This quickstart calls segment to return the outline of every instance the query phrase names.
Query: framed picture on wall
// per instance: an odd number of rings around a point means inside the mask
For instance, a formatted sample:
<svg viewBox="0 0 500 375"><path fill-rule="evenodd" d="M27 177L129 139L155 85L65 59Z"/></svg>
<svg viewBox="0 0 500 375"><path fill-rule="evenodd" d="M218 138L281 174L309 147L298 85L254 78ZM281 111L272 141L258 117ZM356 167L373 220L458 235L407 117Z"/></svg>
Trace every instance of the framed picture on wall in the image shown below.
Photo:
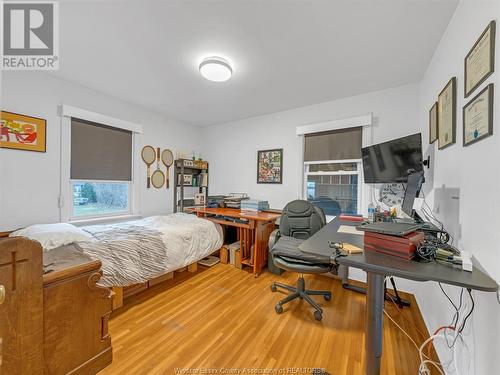
<svg viewBox="0 0 500 375"><path fill-rule="evenodd" d="M492 20L480 36L464 59L464 94L466 98L494 72L495 54L495 31L496 25L495 21Z"/></svg>
<svg viewBox="0 0 500 375"><path fill-rule="evenodd" d="M29 151L46 152L46 120L38 118L4 111L0 111L0 148L8 148Z"/></svg>
<svg viewBox="0 0 500 375"><path fill-rule="evenodd" d="M441 92L438 97L438 149L441 150L455 143L456 141L456 101L457 103L456 94L456 77L452 77Z"/></svg>
<svg viewBox="0 0 500 375"><path fill-rule="evenodd" d="M463 107L463 145L468 146L485 138L493 134L493 106L494 88L493 84L489 84L468 103Z"/></svg>
<svg viewBox="0 0 500 375"><path fill-rule="evenodd" d="M283 149L273 149L269 150L262 150L258 151L257 160L257 184L281 184L282 182L283 153Z"/></svg>
<svg viewBox="0 0 500 375"><path fill-rule="evenodd" d="M429 143L432 144L437 140L438 134L438 104L436 101L433 106L431 108L429 112Z"/></svg>

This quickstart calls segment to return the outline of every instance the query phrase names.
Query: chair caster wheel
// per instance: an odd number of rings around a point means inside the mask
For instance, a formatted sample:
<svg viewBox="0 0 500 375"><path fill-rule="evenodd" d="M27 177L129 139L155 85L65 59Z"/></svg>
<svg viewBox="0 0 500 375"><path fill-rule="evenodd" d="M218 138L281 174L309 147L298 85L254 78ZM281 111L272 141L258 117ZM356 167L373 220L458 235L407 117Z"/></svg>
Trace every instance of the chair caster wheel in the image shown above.
<svg viewBox="0 0 500 375"><path fill-rule="evenodd" d="M324 295L324 298L326 301L330 301L331 299L331 295Z"/></svg>
<svg viewBox="0 0 500 375"><path fill-rule="evenodd" d="M317 321L321 321L322 319L322 312L318 311L315 311L314 314L314 316Z"/></svg>
<svg viewBox="0 0 500 375"><path fill-rule="evenodd" d="M280 305L279 303L275 305L275 310L277 314L281 314L283 312L283 308L282 305Z"/></svg>
<svg viewBox="0 0 500 375"><path fill-rule="evenodd" d="M277 290L277 288L275 284L272 284L271 287L270 286L272 292L276 292Z"/></svg>

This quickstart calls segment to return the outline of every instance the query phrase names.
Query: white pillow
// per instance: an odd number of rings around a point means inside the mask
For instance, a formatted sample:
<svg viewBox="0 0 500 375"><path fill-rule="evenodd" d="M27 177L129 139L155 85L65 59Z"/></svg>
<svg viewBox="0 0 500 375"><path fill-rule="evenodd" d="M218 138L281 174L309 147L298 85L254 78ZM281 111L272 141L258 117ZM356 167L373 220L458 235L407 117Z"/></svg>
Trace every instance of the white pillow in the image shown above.
<svg viewBox="0 0 500 375"><path fill-rule="evenodd" d="M10 234L10 237L15 237L22 236L40 242L44 250L47 251L57 247L69 244L79 241L92 241L93 237L89 234L81 229L76 227L73 225L65 223L58 223L54 224L41 224L33 225L23 229L18 230Z"/></svg>

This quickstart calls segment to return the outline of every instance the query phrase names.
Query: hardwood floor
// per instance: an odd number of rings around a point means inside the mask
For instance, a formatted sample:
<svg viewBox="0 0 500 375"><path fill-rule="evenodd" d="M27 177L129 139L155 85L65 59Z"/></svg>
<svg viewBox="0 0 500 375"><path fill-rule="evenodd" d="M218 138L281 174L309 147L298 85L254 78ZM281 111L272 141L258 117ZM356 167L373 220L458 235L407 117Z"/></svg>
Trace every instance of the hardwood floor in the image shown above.
<svg viewBox="0 0 500 375"><path fill-rule="evenodd" d="M204 369L231 369L277 369L266 373L293 373L293 368L322 368L331 374L362 374L364 367L364 324L365 296L343 289L339 280L323 276L305 275L307 289L332 289L332 300L328 302L318 298L324 310L322 323L315 321L310 307L304 301L294 301L286 305L284 314L275 314L274 306L285 294L270 292L270 283L277 280L293 285L299 275L289 272L279 276L265 272L257 279L249 272L239 270L229 265L219 264L210 268L200 267L196 274L184 272L165 282L127 300L123 308L114 313L109 325L114 351L113 363L99 374L166 374L179 373L176 369L195 369L189 373L202 374ZM402 332L385 317L382 374L418 374L418 352ZM414 299L411 307L400 312L392 303L386 303L386 310L412 337L419 344L424 340L415 327L425 334L428 334Z"/></svg>

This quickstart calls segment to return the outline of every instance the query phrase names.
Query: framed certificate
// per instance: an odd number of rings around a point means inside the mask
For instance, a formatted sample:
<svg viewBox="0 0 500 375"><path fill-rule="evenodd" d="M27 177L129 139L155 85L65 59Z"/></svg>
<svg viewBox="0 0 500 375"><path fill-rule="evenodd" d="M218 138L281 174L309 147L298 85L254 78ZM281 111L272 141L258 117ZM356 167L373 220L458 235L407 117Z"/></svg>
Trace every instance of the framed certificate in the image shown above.
<svg viewBox="0 0 500 375"><path fill-rule="evenodd" d="M494 84L490 84L486 87L468 103L463 107L463 145L468 146L485 138L493 134L493 108Z"/></svg>
<svg viewBox="0 0 500 375"><path fill-rule="evenodd" d="M441 150L455 143L456 141L456 77L453 77L446 85L441 92L438 97L438 149Z"/></svg>
<svg viewBox="0 0 500 375"><path fill-rule="evenodd" d="M436 101L433 106L431 108L429 112L429 142L430 144L434 143L437 139L438 135L438 114L437 107L438 109L438 104Z"/></svg>
<svg viewBox="0 0 500 375"><path fill-rule="evenodd" d="M495 21L491 21L464 59L464 94L466 98L482 83L494 72L495 44L495 33L496 25Z"/></svg>

